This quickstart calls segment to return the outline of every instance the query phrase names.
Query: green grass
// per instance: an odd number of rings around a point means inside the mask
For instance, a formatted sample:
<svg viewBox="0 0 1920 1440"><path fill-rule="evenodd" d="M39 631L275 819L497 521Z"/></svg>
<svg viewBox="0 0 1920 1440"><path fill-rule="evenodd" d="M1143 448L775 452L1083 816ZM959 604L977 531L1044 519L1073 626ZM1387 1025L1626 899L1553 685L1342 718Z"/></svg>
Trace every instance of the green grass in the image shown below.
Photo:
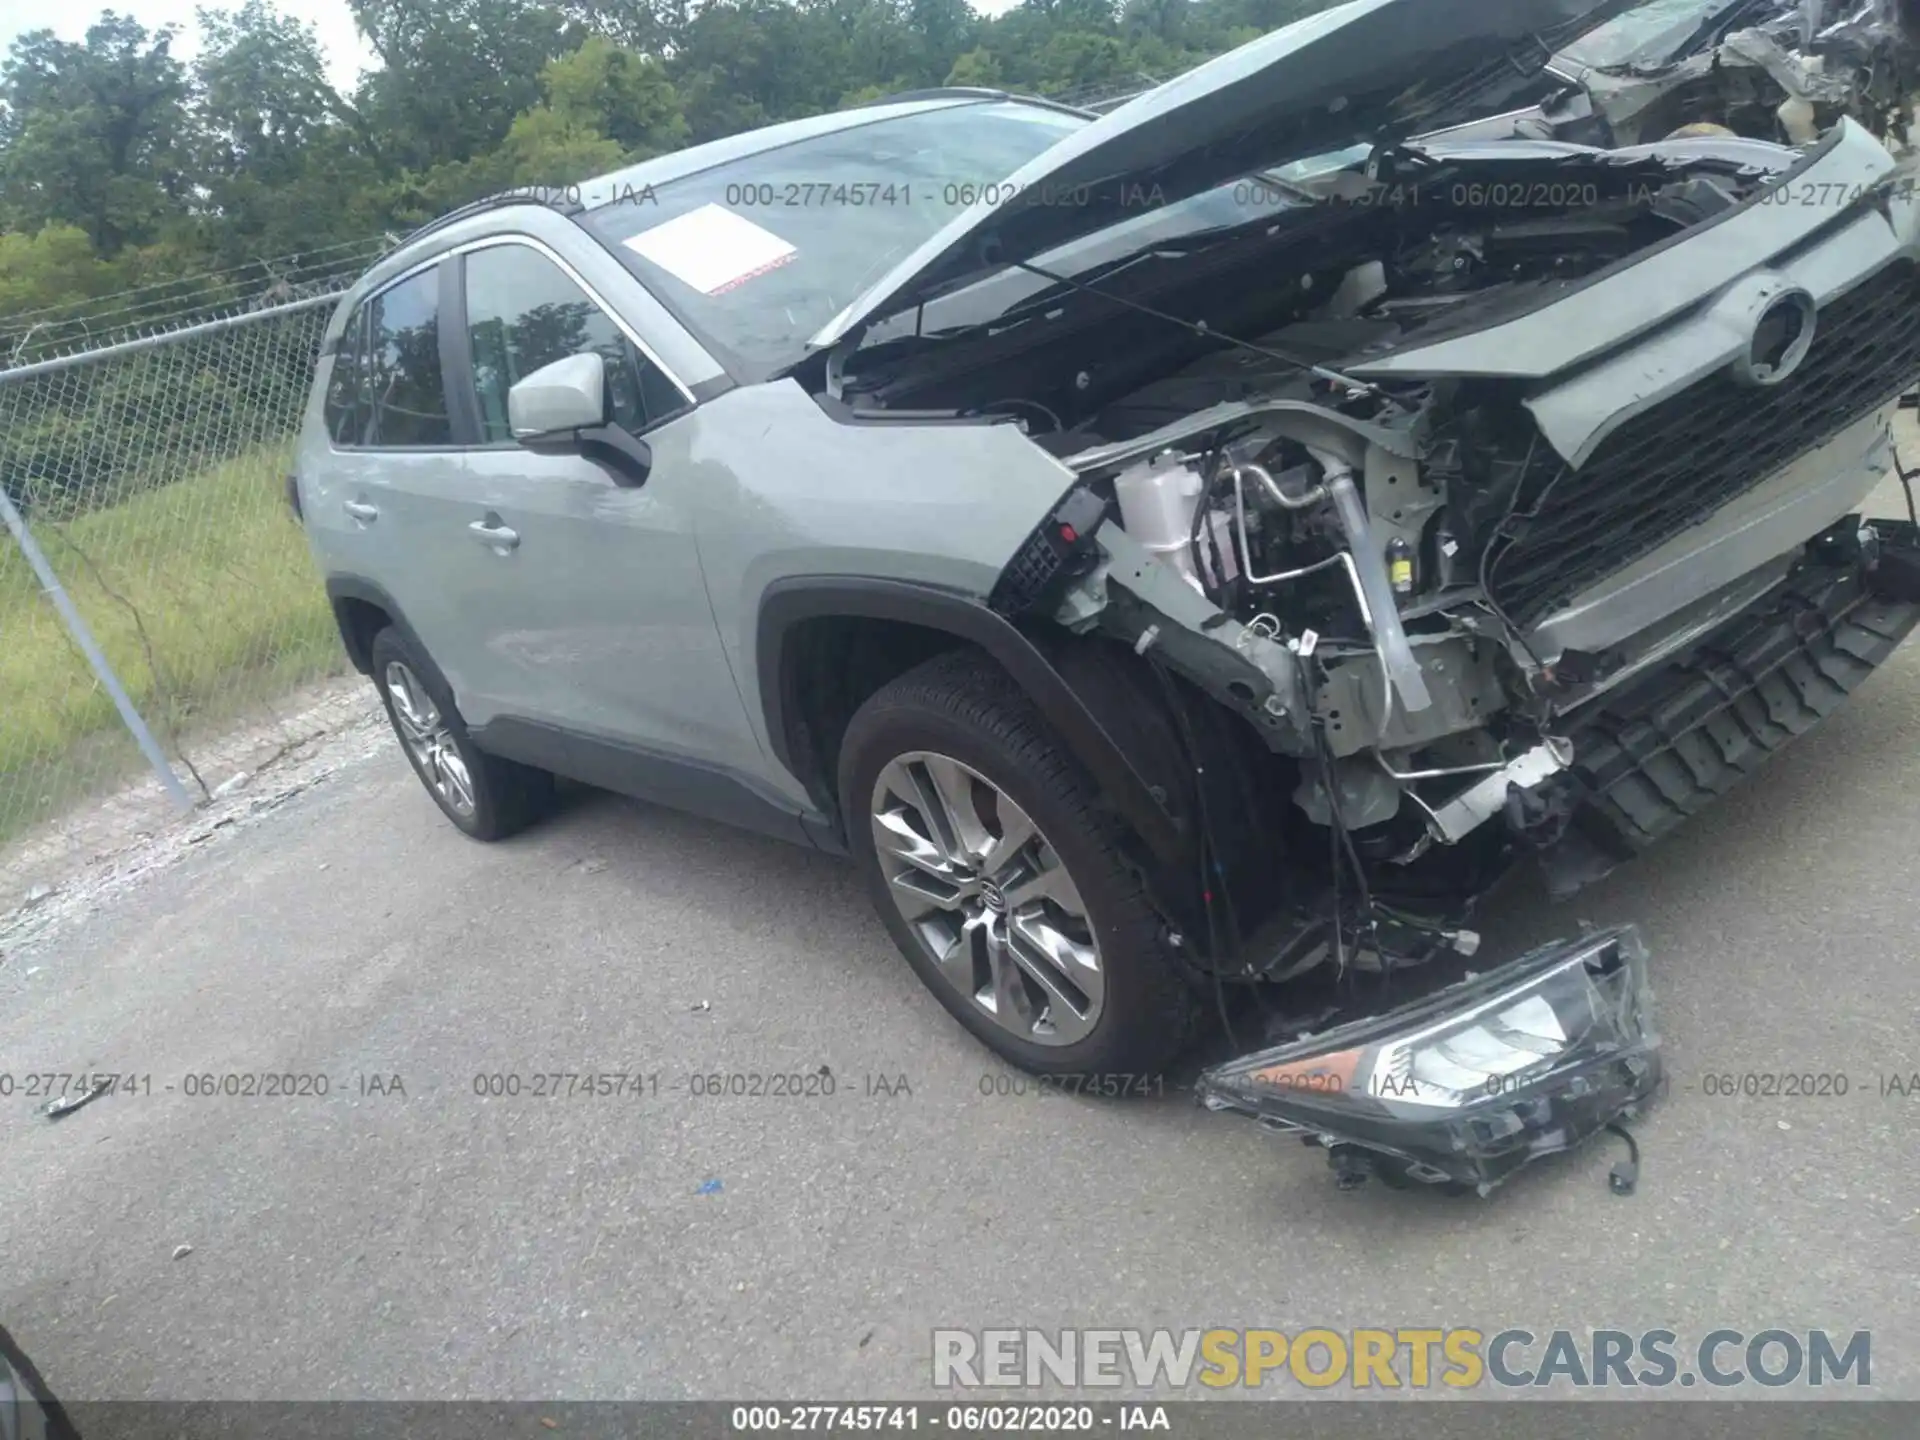
<svg viewBox="0 0 1920 1440"><path fill-rule="evenodd" d="M28 525L134 701L170 754L192 753L192 741L308 681L344 669L346 663L305 539L283 500L292 444L255 450L207 472L61 523L29 514ZM0 532L0 841L123 779L143 763L113 708L12 539Z"/></svg>

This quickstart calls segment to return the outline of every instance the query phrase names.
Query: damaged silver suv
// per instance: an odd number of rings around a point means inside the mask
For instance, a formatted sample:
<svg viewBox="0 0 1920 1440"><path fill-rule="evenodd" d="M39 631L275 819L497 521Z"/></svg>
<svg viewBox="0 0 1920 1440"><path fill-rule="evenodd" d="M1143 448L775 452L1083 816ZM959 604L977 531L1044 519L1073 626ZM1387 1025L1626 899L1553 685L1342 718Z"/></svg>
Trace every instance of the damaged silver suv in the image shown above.
<svg viewBox="0 0 1920 1440"><path fill-rule="evenodd" d="M1891 463L1891 406L1920 373L1920 196L1875 138L1845 120L1801 150L1712 136L1606 151L1542 140L1404 142L1515 105L1548 57L1621 8L1571 0L1357 0L1251 43L1101 118L979 90L924 93L724 139L555 193L496 197L413 235L348 294L327 331L293 484L351 658L378 686L415 770L454 825L489 840L529 823L565 775L852 856L901 950L950 1012L1003 1057L1037 1072L1156 1071L1226 990L1367 966L1396 978L1471 945L1470 906L1522 856L1569 889L1650 844L1839 703L1920 620L1915 528L1854 515Z"/></svg>

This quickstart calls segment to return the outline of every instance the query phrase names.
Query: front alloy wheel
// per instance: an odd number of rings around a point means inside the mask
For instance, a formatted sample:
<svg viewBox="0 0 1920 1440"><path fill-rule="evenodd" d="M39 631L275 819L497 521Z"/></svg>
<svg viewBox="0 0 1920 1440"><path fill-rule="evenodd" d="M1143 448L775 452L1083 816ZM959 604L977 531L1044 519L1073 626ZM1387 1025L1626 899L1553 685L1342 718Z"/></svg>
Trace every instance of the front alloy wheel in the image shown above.
<svg viewBox="0 0 1920 1440"><path fill-rule="evenodd" d="M1105 989L1100 953L1083 899L1062 861L1030 816L982 775L956 759L926 750L901 754L882 769L873 786L870 817L875 847L893 902L941 979L996 1026L1031 1044L1053 1047L1075 1044L1090 1035L1102 1012Z"/></svg>
<svg viewBox="0 0 1920 1440"><path fill-rule="evenodd" d="M1157 1076L1183 1049L1199 1017L1194 997L1163 943L1163 922L1128 851L1131 841L1056 734L1010 677L978 652L962 649L938 656L878 687L851 717L840 740L835 788L850 850L889 934L919 978L965 1028L1003 1059L1035 1074L1055 1076Z"/></svg>

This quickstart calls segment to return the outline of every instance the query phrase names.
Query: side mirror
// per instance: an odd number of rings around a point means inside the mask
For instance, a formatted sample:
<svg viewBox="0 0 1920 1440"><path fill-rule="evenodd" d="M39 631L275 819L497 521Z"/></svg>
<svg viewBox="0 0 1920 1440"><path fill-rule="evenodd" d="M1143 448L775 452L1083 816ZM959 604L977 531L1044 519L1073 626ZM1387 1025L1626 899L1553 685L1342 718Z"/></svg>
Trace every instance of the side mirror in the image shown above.
<svg viewBox="0 0 1920 1440"><path fill-rule="evenodd" d="M514 438L524 447L539 453L573 453L606 466L617 484L636 486L645 482L653 462L649 445L611 422L606 363L601 354L590 351L552 362L515 383L508 391L508 421Z"/></svg>
<svg viewBox="0 0 1920 1440"><path fill-rule="evenodd" d="M552 362L515 383L508 392L508 419L513 436L524 444L570 432L604 425L609 421L604 357L595 352L586 352Z"/></svg>

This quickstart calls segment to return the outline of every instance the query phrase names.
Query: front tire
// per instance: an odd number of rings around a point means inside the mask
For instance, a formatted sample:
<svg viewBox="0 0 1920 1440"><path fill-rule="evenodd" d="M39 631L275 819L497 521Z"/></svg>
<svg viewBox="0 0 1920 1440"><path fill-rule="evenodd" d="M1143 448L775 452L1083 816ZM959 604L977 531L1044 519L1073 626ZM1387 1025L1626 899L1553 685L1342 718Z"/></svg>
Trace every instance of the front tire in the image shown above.
<svg viewBox="0 0 1920 1440"><path fill-rule="evenodd" d="M369 648L373 678L401 746L419 779L444 815L465 834L482 841L499 840L523 830L550 809L555 791L551 773L486 754L476 747L438 673L394 626L378 632Z"/></svg>
<svg viewBox="0 0 1920 1440"><path fill-rule="evenodd" d="M1099 806L1094 788L1023 693L999 670L974 652L956 652L928 662L882 687L854 714L843 740L837 781L851 850L889 932L921 979L955 1017L999 1056L1034 1074L1158 1076L1190 1042L1197 1008L1161 943L1161 921L1122 854L1117 822Z"/></svg>

